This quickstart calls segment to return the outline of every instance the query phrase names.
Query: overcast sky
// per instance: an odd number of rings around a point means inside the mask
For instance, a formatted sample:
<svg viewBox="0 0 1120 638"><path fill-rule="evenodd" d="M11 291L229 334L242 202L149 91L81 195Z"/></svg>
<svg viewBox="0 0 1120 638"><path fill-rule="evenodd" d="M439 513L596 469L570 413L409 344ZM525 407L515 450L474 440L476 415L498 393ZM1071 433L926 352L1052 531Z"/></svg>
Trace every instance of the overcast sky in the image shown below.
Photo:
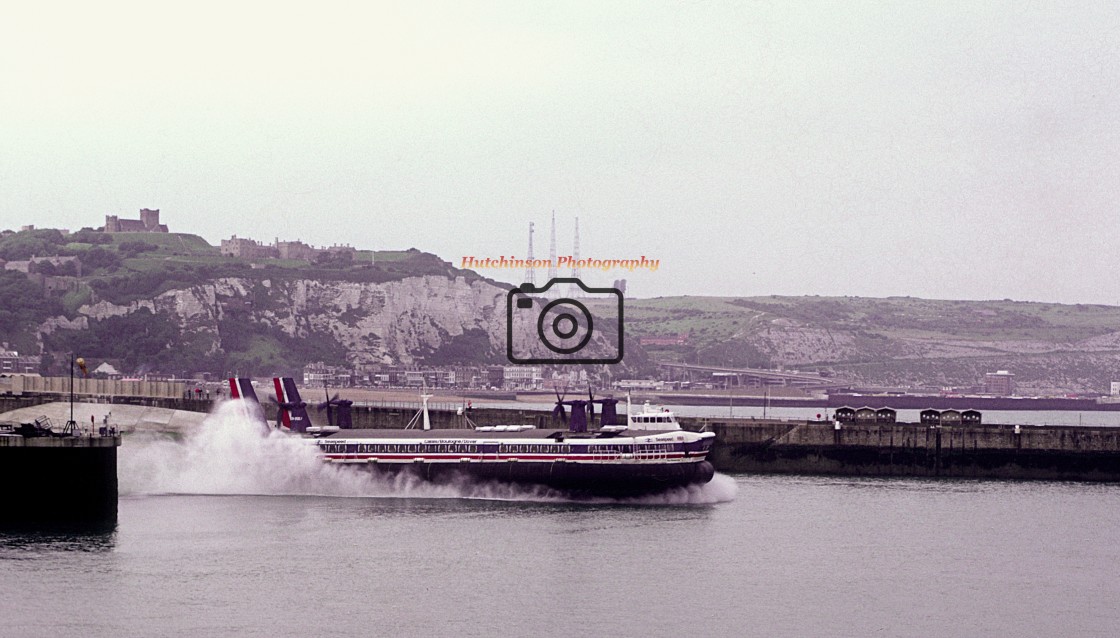
<svg viewBox="0 0 1120 638"><path fill-rule="evenodd" d="M557 211L559 254L570 253L573 218L579 216L583 257L661 259L657 273L588 275L593 286L626 276L636 296L806 294L1028 300L1120 304L1120 3L951 2L521 2L283 3L191 2L169 10L151 2L21 3L0 13L0 228L100 226L106 213L135 217L141 207L159 208L172 231L198 233L213 243L233 235L381 249L420 248L457 263L463 257L525 256L528 221L537 221L536 255L547 256L549 215Z"/></svg>

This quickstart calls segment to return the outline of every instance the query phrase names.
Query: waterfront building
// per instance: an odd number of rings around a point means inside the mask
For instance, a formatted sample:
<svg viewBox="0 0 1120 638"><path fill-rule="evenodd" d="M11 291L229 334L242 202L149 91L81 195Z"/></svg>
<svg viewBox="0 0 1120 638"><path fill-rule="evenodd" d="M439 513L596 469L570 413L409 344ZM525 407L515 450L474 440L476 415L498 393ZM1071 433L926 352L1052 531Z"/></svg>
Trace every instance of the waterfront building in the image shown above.
<svg viewBox="0 0 1120 638"><path fill-rule="evenodd" d="M353 375L351 370L340 366L331 366L321 362L315 362L307 365L302 369L303 385L311 387L348 387L352 385Z"/></svg>
<svg viewBox="0 0 1120 638"><path fill-rule="evenodd" d="M986 374L984 383L985 393L992 394L999 396L1012 396L1015 390L1014 381L1014 374L1006 370L1001 370L996 372Z"/></svg>
<svg viewBox="0 0 1120 638"><path fill-rule="evenodd" d="M506 366L502 367L503 387L506 389L540 389L543 384L542 366L519 366Z"/></svg>
<svg viewBox="0 0 1120 638"><path fill-rule="evenodd" d="M9 344L5 342L0 345L0 374L4 375L19 374L38 374L41 362L41 357L37 355L27 355L21 356L15 349L9 349Z"/></svg>

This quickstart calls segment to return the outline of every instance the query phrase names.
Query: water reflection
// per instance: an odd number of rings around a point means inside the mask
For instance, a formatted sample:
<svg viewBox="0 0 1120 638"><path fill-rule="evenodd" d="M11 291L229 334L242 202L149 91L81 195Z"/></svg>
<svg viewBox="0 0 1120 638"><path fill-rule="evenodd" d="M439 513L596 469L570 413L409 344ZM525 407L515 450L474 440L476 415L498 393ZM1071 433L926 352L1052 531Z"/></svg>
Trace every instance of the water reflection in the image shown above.
<svg viewBox="0 0 1120 638"><path fill-rule="evenodd" d="M56 552L109 552L115 548L117 532L117 521L115 517L110 520L39 524L0 524L0 560L17 559L24 557L31 558L45 551Z"/></svg>

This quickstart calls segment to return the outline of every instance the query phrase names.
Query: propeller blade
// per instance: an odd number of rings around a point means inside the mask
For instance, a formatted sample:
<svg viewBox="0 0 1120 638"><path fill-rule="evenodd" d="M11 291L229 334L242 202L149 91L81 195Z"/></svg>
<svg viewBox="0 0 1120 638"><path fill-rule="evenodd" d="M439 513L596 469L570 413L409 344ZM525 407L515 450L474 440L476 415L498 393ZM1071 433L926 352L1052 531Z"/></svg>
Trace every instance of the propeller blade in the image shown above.
<svg viewBox="0 0 1120 638"><path fill-rule="evenodd" d="M562 402L558 402L552 413L553 418L559 417L562 422L567 422L567 419L563 403Z"/></svg>

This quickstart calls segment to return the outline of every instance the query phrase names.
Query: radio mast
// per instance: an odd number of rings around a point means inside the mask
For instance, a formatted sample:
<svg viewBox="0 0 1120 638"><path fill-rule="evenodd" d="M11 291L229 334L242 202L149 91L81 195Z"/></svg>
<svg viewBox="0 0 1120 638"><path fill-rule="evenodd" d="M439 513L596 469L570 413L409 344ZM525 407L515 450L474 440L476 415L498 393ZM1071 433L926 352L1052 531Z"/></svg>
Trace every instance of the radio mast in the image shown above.
<svg viewBox="0 0 1120 638"><path fill-rule="evenodd" d="M529 223L528 246L527 255L526 259L528 264L524 276L524 283L527 283L535 285L535 271L532 265L533 259L533 242L534 224L531 220Z"/></svg>
<svg viewBox="0 0 1120 638"><path fill-rule="evenodd" d="M575 219L575 228L573 246L571 277L577 279L581 277L581 269L578 265L580 257L579 224L578 225L578 215ZM571 283L569 294L570 297L581 296L582 290L576 285Z"/></svg>
<svg viewBox="0 0 1120 638"><path fill-rule="evenodd" d="M557 277L556 264L557 260L556 239L556 229L555 212L553 209L551 221L550 247L548 276L550 281Z"/></svg>

